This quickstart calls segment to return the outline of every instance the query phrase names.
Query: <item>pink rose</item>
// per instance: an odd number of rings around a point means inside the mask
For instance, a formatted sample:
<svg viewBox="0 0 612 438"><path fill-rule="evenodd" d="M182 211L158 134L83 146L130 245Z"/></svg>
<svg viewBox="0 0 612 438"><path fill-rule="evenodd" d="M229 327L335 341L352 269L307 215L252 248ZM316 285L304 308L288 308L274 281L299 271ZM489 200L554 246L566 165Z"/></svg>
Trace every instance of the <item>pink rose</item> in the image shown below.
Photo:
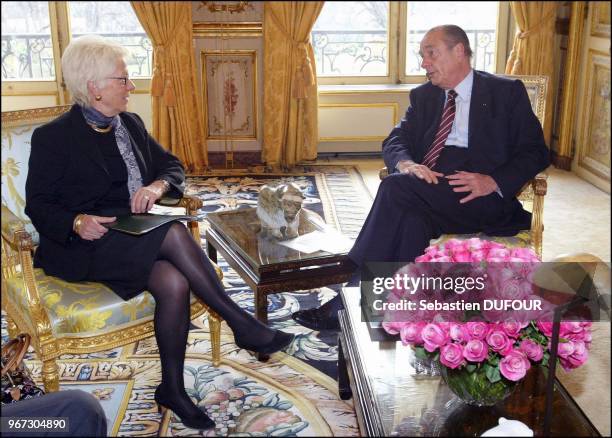
<svg viewBox="0 0 612 438"><path fill-rule="evenodd" d="M456 323L451 323L449 329L449 335L452 340L459 342L465 342L471 339L464 325Z"/></svg>
<svg viewBox="0 0 612 438"><path fill-rule="evenodd" d="M449 341L448 335L445 330L438 325L433 323L429 323L424 327L422 331L421 336L424 342L424 347L427 351L432 352L444 345Z"/></svg>
<svg viewBox="0 0 612 438"><path fill-rule="evenodd" d="M499 259L503 261L507 260L510 255L510 250L504 247L500 248L493 248L489 251L488 258L488 262L492 258Z"/></svg>
<svg viewBox="0 0 612 438"><path fill-rule="evenodd" d="M510 353L511 349L512 351L514 341L511 341L503 331L499 330L493 330L487 335L486 340L493 350L504 356Z"/></svg>
<svg viewBox="0 0 612 438"><path fill-rule="evenodd" d="M552 330L553 322L539 321L536 324L538 329L546 336L550 338L552 335Z"/></svg>
<svg viewBox="0 0 612 438"><path fill-rule="evenodd" d="M463 357L469 361L474 362L482 362L487 358L488 354L488 347L482 340L474 339L467 342L463 348Z"/></svg>
<svg viewBox="0 0 612 438"><path fill-rule="evenodd" d="M582 332L583 331L583 327L580 321L562 321L560 324L560 337L565 337L570 334Z"/></svg>
<svg viewBox="0 0 612 438"><path fill-rule="evenodd" d="M461 250L463 251L459 251L453 252L452 258L453 257L453 262L461 262L466 263L472 261L472 257L470 252L469 251Z"/></svg>
<svg viewBox="0 0 612 438"><path fill-rule="evenodd" d="M465 326L468 333L471 338L476 339L485 339L486 336L489 330L489 327L487 323L479 321L474 322L467 322Z"/></svg>
<svg viewBox="0 0 612 438"><path fill-rule="evenodd" d="M558 345L557 352L558 356L562 358L566 358L573 354L575 350L575 343L572 341L568 341L566 342L559 342ZM550 350L550 346L549 344L549 348Z"/></svg>
<svg viewBox="0 0 612 438"><path fill-rule="evenodd" d="M463 349L457 344L452 343L442 346L440 349L440 362L444 365L449 368L454 369L458 367L464 363L463 353Z"/></svg>
<svg viewBox="0 0 612 438"><path fill-rule="evenodd" d="M388 321L383 321L382 324L383 329L388 333L392 335L395 335L399 333L401 328L406 324L404 322Z"/></svg>
<svg viewBox="0 0 612 438"><path fill-rule="evenodd" d="M415 262L420 262L418 263L426 262L430 262L432 258L433 257L429 254L427 253L425 254L424 254L415 258Z"/></svg>
<svg viewBox="0 0 612 438"><path fill-rule="evenodd" d="M501 324L501 328L504 333L509 337L518 338L521 331L524 328L528 325L528 322L520 322L514 319L510 319L505 321Z"/></svg>
<svg viewBox="0 0 612 438"><path fill-rule="evenodd" d="M531 365L526 355L521 351L514 349L507 355L500 360L499 365L500 373L507 379L511 381L518 381L524 377L525 377L527 371Z"/></svg>
<svg viewBox="0 0 612 438"><path fill-rule="evenodd" d="M574 343L574 351L567 359L572 368L576 368L584 364L588 358L588 350L584 342L578 341Z"/></svg>
<svg viewBox="0 0 612 438"><path fill-rule="evenodd" d="M423 340L421 334L422 334L422 330L425 324L423 323L406 323L399 331L401 340L403 345L414 344L418 345L422 344Z"/></svg>
<svg viewBox="0 0 612 438"><path fill-rule="evenodd" d="M541 345L530 339L524 339L519 346L519 350L523 352L530 359L535 362L540 361L543 357L543 349Z"/></svg>

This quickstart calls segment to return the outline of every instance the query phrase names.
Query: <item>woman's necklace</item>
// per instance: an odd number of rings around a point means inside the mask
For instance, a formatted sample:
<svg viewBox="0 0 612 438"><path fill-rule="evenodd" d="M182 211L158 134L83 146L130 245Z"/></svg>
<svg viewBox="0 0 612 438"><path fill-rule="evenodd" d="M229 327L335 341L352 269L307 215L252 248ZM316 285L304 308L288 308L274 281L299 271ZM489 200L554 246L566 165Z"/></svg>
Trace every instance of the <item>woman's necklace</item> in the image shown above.
<svg viewBox="0 0 612 438"><path fill-rule="evenodd" d="M112 125L105 127L104 128L96 126L95 124L89 123L88 123L93 130L100 133L107 133L111 131L112 127Z"/></svg>

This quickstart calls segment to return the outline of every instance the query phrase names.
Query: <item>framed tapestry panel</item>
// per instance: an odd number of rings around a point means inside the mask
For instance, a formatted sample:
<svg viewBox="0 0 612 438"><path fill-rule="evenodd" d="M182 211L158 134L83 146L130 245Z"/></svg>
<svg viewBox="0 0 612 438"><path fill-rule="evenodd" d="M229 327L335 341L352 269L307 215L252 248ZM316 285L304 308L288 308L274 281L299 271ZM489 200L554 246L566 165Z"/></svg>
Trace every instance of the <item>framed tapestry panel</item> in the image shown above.
<svg viewBox="0 0 612 438"><path fill-rule="evenodd" d="M578 150L578 165L586 169L605 180L610 181L610 167L611 163L610 148L611 144L610 131L610 114L611 110L610 101L610 54L601 51L590 49L588 53L588 60L586 68L586 88L583 97L582 108L584 108L581 125L580 142L583 146Z"/></svg>
<svg viewBox="0 0 612 438"><path fill-rule="evenodd" d="M201 52L202 82L204 97L205 113L208 119L206 138L216 140L228 139L237 140L257 140L257 106L256 102L257 90L257 55L255 50L205 50Z"/></svg>

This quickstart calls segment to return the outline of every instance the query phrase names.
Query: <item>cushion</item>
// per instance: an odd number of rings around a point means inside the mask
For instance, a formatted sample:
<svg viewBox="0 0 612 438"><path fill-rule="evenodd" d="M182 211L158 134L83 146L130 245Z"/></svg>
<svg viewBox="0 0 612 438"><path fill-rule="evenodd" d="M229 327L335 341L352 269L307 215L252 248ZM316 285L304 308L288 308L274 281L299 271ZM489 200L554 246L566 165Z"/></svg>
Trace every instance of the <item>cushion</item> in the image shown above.
<svg viewBox="0 0 612 438"><path fill-rule="evenodd" d="M92 282L76 282L70 283L53 276L47 276L42 269L34 269L35 279L43 306L47 308L54 336L59 337L70 335L82 337L98 335L134 324L140 324L153 318L155 302L151 294L146 291L127 301L123 300L103 284ZM23 309L27 309L27 297L24 283L20 275L6 280L6 291L13 303L20 303ZM197 299L192 295L192 302Z"/></svg>

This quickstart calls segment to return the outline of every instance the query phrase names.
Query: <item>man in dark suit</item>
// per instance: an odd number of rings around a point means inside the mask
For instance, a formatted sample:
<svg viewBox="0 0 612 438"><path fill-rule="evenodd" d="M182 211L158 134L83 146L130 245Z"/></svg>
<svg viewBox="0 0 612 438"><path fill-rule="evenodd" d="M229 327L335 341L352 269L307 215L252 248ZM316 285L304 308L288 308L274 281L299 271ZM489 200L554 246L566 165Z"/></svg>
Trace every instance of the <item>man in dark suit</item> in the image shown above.
<svg viewBox="0 0 612 438"><path fill-rule="evenodd" d="M391 174L381 182L375 201L349 256L359 269L365 262L412 261L424 252L430 240L444 233L467 233L484 232L491 235L515 235L519 230L529 228L531 215L522 208L515 196L524 184L549 165L548 150L544 141L541 125L532 110L526 90L521 81L502 78L472 69L470 65L471 50L467 36L459 26L446 25L432 28L421 41L420 56L429 81L410 92L410 105L405 116L382 144L384 161ZM337 297L318 309L296 312L293 316L298 323L313 329L338 329L337 312L341 307L341 300ZM358 269L351 283L360 278Z"/></svg>

